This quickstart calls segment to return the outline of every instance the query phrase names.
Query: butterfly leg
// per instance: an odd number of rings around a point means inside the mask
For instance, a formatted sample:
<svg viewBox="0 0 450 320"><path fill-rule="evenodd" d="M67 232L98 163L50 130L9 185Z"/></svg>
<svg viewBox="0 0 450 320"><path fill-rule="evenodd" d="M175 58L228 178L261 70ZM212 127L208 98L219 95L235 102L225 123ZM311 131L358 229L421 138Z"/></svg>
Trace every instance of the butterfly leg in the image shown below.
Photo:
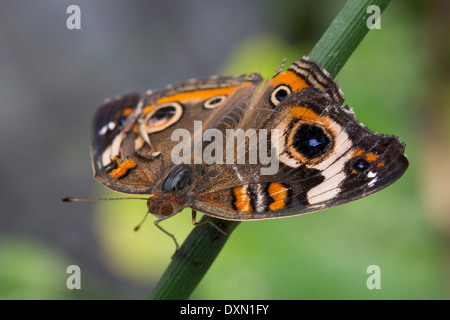
<svg viewBox="0 0 450 320"><path fill-rule="evenodd" d="M221 233L226 236L228 234L220 228L211 221L207 219L203 220L205 221L197 222L196 220L196 216L197 212L196 210L192 210L192 224L195 226L202 225L206 223L210 224L213 227Z"/></svg>
<svg viewBox="0 0 450 320"><path fill-rule="evenodd" d="M152 143L151 142L146 130L145 125L142 118L141 118L139 119L138 120L138 128L140 135L144 141L148 144L152 151L153 151L151 155L150 160L152 160L161 154L161 152L159 151L155 151L156 149Z"/></svg>
<svg viewBox="0 0 450 320"><path fill-rule="evenodd" d="M162 153L159 151L153 151L151 155L151 159L149 160L152 160L159 156ZM147 143L148 143L151 149L152 150L156 150L156 149L151 142L149 138L148 139ZM148 138L148 135L147 136Z"/></svg>
<svg viewBox="0 0 450 320"><path fill-rule="evenodd" d="M176 240L175 236L167 231L159 225L160 222L164 220L165 219L159 219L155 221L154 222L155 226L159 228L160 230L173 239L174 243L175 243L176 249L172 257L178 252L179 248L178 242Z"/></svg>

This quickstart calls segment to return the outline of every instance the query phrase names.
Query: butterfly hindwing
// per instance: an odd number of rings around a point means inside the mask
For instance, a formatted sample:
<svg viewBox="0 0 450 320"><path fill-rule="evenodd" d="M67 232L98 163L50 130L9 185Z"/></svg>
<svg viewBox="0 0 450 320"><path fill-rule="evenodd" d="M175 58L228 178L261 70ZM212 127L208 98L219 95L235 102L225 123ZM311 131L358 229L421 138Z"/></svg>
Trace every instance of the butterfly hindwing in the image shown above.
<svg viewBox="0 0 450 320"><path fill-rule="evenodd" d="M194 200L191 206L195 209L217 217L234 220L266 219L312 212L342 204L360 198L384 188L399 178L407 170L408 162L404 154L404 145L397 138L372 132L356 120L352 111L347 107L342 106L344 96L336 83L317 65L308 59L295 63L284 73L278 72L273 79L268 81L238 127L245 131L249 129L275 131L269 138L275 142L279 168L273 175L264 175L260 174L261 164L231 165L227 167L210 166L195 187L192 197ZM286 92L278 102L273 103L278 89L287 87ZM210 183L214 179L217 183Z"/></svg>

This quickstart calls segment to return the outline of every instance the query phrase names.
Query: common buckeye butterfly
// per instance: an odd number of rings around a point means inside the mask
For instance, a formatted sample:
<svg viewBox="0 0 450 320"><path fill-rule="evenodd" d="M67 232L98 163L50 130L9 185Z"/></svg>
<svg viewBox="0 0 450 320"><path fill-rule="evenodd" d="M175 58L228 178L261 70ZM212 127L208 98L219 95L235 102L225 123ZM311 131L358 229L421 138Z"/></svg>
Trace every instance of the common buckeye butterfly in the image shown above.
<svg viewBox="0 0 450 320"><path fill-rule="evenodd" d="M161 91L150 91L144 96L130 94L105 101L95 115L92 142L92 159L95 178L106 187L123 193L153 195L147 200L148 211L158 218L157 223L176 214L186 207L213 217L229 220L256 220L292 216L328 208L361 198L386 187L401 177L408 167L408 161L404 153L405 145L395 137L372 132L356 120L353 111L343 104L345 98L338 85L323 68L306 56L296 61L283 73L281 65L274 76L263 84L263 79L258 73L233 77L214 77L198 80L191 80L168 87ZM184 163L174 163L172 150L180 143L171 137L177 128L192 133L190 144L200 137L195 132L195 121L201 121L204 132L211 128L225 139L229 130L255 131L267 130L266 142L278 161L278 169L271 174L261 174L262 163L206 163L205 159L198 161L192 152ZM240 147L249 147L252 140L249 135L239 144L228 142L214 152L235 154ZM201 153L214 142L201 140ZM244 157L249 159L250 153L245 150Z"/></svg>

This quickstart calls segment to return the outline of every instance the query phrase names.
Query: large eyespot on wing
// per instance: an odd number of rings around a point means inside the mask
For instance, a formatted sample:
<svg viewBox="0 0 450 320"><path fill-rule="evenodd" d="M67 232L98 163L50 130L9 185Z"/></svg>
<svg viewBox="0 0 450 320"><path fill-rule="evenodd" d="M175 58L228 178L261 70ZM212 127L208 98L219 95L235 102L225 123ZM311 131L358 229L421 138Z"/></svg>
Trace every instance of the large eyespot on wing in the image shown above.
<svg viewBox="0 0 450 320"><path fill-rule="evenodd" d="M282 84L282 85L277 86L272 92L270 96L270 101L272 106L275 107L284 99L289 96L292 92L291 88L287 85Z"/></svg>
<svg viewBox="0 0 450 320"><path fill-rule="evenodd" d="M171 126L177 123L182 117L184 112L184 108L180 103L176 102L170 102L154 106L150 111L143 115L143 120L147 133L150 134L160 132L165 130Z"/></svg>
<svg viewBox="0 0 450 320"><path fill-rule="evenodd" d="M337 150L347 139L345 132L340 125L328 116L319 114L309 106L305 105L294 105L286 109L287 116L280 123L277 128L280 135L274 138L279 141L279 160L289 167L296 168L303 164L309 167L313 167L325 161L334 154L338 156L346 149Z"/></svg>
<svg viewBox="0 0 450 320"><path fill-rule="evenodd" d="M294 126L288 138L289 147L288 149L291 155L301 159L305 163L317 163L333 149L334 141L334 136L325 126L307 121L299 121Z"/></svg>

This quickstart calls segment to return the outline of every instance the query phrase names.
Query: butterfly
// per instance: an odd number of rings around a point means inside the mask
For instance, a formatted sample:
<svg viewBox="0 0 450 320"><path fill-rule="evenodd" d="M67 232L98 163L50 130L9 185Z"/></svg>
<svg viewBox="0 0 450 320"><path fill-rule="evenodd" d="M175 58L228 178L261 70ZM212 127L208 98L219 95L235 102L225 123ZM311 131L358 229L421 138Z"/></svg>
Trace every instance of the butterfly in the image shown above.
<svg viewBox="0 0 450 320"><path fill-rule="evenodd" d="M217 76L170 85L159 91L149 91L143 96L133 93L106 100L97 111L94 118L91 153L95 179L108 188L122 193L151 195L147 201L148 211L158 218L157 223L178 213L186 207L220 219L245 221L287 217L326 209L364 197L388 186L401 177L408 167L408 160L404 153L405 145L396 137L373 132L357 121L351 107L343 105L345 98L339 86L321 66L306 56L299 61L295 61L283 72L284 61L271 79L264 81L258 73L238 76Z"/></svg>

